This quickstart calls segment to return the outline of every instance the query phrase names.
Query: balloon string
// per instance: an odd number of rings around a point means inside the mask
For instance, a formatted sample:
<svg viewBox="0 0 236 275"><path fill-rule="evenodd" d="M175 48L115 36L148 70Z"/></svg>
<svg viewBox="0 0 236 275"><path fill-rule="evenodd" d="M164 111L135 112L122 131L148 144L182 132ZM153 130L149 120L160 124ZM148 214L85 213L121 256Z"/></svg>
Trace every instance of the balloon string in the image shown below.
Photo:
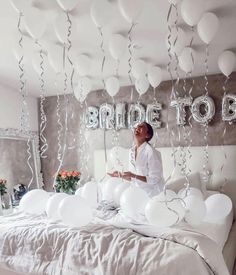
<svg viewBox="0 0 236 275"><path fill-rule="evenodd" d="M60 101L60 97L58 93L57 98L56 112L57 120L58 129L57 134L57 140L58 146L57 159L59 162L60 164L62 157L62 148L61 141L63 129L63 126L61 122L61 117L60 110L61 112Z"/></svg>
<svg viewBox="0 0 236 275"><path fill-rule="evenodd" d="M106 57L104 45L104 36L103 32L102 27L98 27L98 29L101 39L100 47L102 54L101 72L102 77L103 91L105 91L105 87L104 72L104 68L106 60Z"/></svg>
<svg viewBox="0 0 236 275"><path fill-rule="evenodd" d="M167 19L168 34L167 38L168 48L168 53L169 61L167 65L167 70L170 76L171 81L172 85L172 89L173 91L174 83L173 76L171 71L172 59L171 51L172 49L171 36L172 38L172 29L170 23L169 24L170 17L172 10L173 4L171 4L168 12Z"/></svg>
<svg viewBox="0 0 236 275"><path fill-rule="evenodd" d="M174 54L175 60L174 58L175 64L174 71L176 76L176 80L174 86L175 89L174 90L176 94L177 97L179 97L178 87L179 85L180 77L178 68L179 66L179 60L177 55L175 51ZM174 7L175 13L175 19L174 24L176 31L176 38L173 44L174 47L178 41L179 37L179 29L177 24L178 22L179 17L178 10L176 5L172 6Z"/></svg>

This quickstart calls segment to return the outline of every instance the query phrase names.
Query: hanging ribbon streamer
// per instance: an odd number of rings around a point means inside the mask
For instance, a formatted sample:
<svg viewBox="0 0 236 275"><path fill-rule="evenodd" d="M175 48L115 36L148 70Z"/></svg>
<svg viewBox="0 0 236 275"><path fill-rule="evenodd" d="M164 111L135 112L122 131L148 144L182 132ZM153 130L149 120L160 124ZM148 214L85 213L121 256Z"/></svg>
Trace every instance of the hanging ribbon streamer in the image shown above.
<svg viewBox="0 0 236 275"><path fill-rule="evenodd" d="M20 83L20 92L22 99L22 104L23 102L21 113L21 128L22 132L27 134L30 135L30 130L29 114L29 110L26 98L26 83L24 65L24 61L23 44L22 46L23 38L23 34L21 30L21 21L23 14L19 12L19 18L17 26L18 31L20 35L20 38L18 42L20 48L21 48L22 52L22 56L19 58L18 65L20 73L19 77ZM31 140L30 136L27 139L27 156L28 154L27 160L27 164L30 170L31 176L31 177L28 184L28 189L30 190L34 177L34 171L31 165L30 161L32 158L31 150L31 146L30 144Z"/></svg>
<svg viewBox="0 0 236 275"><path fill-rule="evenodd" d="M101 39L100 48L103 56L102 58L101 69L102 81L103 87L103 91L105 91L105 87L104 72L104 68L106 60L106 58L104 46L104 37L102 29L102 27L98 27L99 35L100 33Z"/></svg>

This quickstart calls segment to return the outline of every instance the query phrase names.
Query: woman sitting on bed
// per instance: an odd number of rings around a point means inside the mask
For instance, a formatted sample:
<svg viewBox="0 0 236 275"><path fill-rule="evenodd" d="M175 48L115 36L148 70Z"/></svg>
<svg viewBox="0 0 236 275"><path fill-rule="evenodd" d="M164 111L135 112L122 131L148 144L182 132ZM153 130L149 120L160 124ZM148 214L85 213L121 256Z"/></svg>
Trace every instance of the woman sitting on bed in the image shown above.
<svg viewBox="0 0 236 275"><path fill-rule="evenodd" d="M129 181L133 181L135 185L141 188L146 191L149 196L153 196L159 193L163 190L164 182L163 177L163 173L161 155L158 151L153 148L149 143L153 136L153 130L151 125L145 122L143 122L137 126L134 130L135 146L130 149L129 156L129 171L123 173L116 171L112 173L109 173L110 176L115 177L121 177Z"/></svg>

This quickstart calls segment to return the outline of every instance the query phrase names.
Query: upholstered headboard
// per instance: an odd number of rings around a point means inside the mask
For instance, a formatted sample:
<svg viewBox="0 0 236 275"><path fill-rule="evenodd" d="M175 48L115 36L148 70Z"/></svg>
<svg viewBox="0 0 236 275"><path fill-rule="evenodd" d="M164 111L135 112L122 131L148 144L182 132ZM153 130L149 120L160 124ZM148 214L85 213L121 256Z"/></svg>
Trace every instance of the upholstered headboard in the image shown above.
<svg viewBox="0 0 236 275"><path fill-rule="evenodd" d="M211 178L207 185L207 189L214 190L219 190L220 186L224 183L224 179L227 178L227 183L224 188L224 192L231 197L235 206L236 206L236 145L229 145L225 146L209 146L208 151L209 156L208 169L211 174ZM191 173L198 172L202 172L205 154L204 151L205 147L190 147L190 156L188 152L186 156L187 161L186 163L188 168L191 169ZM94 153L94 178L98 180L102 179L106 173L106 168L105 155L104 150L96 150ZM174 163L172 151L172 148L166 147L168 148L157 148L161 153L162 157L164 178L169 177L173 171L174 167ZM125 168L123 169L127 170L128 166L128 149L120 147L118 151L120 160ZM177 179L182 177L181 172L181 165L177 165L171 180ZM111 171L113 167L109 159L110 154L111 150L107 150L108 161L107 162L107 170ZM182 150L180 148L175 154L177 161L181 159L180 155Z"/></svg>

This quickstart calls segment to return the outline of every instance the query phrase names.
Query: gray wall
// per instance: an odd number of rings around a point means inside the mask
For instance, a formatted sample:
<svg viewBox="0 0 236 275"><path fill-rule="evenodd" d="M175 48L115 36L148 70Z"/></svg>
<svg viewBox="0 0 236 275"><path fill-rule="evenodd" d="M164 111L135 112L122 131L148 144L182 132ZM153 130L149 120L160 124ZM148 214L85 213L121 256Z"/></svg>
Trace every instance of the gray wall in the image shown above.
<svg viewBox="0 0 236 275"><path fill-rule="evenodd" d="M225 78L221 75L209 76L209 95L214 99L216 107L216 113L213 120L209 123L209 132L208 145L236 144L236 129L235 124L231 125L227 125L227 132L223 141L222 134L225 124L221 118L221 105L223 92L222 85ZM80 116L84 111L81 105L73 96L68 95L69 120L67 134L67 139L70 149L66 151L63 167L62 168L71 170L76 169L81 170L81 156L80 147L84 142L84 136L81 140L80 129ZM45 109L47 117L47 121L46 135L49 147L47 153L48 157L42 161L42 167L44 178L44 182L49 191L52 187L53 181L53 175L57 170L58 165L57 156L58 147L57 144L57 126L58 128L56 113L56 96L46 98L45 105ZM166 124L168 115L169 124L169 129L177 130L176 124L175 111L173 108L169 108L169 101L171 89L171 81L161 83L156 92L156 96L158 100L163 106L161 113L161 120L163 123L163 127L157 130L158 139L153 141L160 147L170 146ZM100 149L104 148L104 133L101 129L87 131L86 136L88 143L86 149L87 155L89 156L87 170L91 173L93 166L92 156L95 149ZM88 106L98 106L104 102L112 103L112 98L105 93L107 92L95 91L88 95L87 100ZM204 145L203 135L204 136L203 127L193 121L193 127L191 132L192 146ZM115 97L115 103L122 102L129 103L138 101L138 94L134 92L133 100L131 100L130 91L131 87L123 87ZM119 137L120 145L127 148L131 146L132 142L132 134L129 129L119 130ZM195 81L194 88L192 94L194 98L204 94L204 77L199 77L194 79ZM153 90L151 89L139 99L145 105L153 102ZM227 90L231 93L236 93L236 73L234 73L231 78L227 86ZM107 148L112 147L113 131L107 131L107 140L106 144ZM62 114L65 114L65 98L61 95L60 102L62 107ZM185 95L182 88L183 82L179 83L179 94ZM192 82L191 79L186 81L188 90ZM178 139L174 140L175 145L179 144ZM76 139L74 144L72 139ZM184 142L182 138L181 143Z"/></svg>

